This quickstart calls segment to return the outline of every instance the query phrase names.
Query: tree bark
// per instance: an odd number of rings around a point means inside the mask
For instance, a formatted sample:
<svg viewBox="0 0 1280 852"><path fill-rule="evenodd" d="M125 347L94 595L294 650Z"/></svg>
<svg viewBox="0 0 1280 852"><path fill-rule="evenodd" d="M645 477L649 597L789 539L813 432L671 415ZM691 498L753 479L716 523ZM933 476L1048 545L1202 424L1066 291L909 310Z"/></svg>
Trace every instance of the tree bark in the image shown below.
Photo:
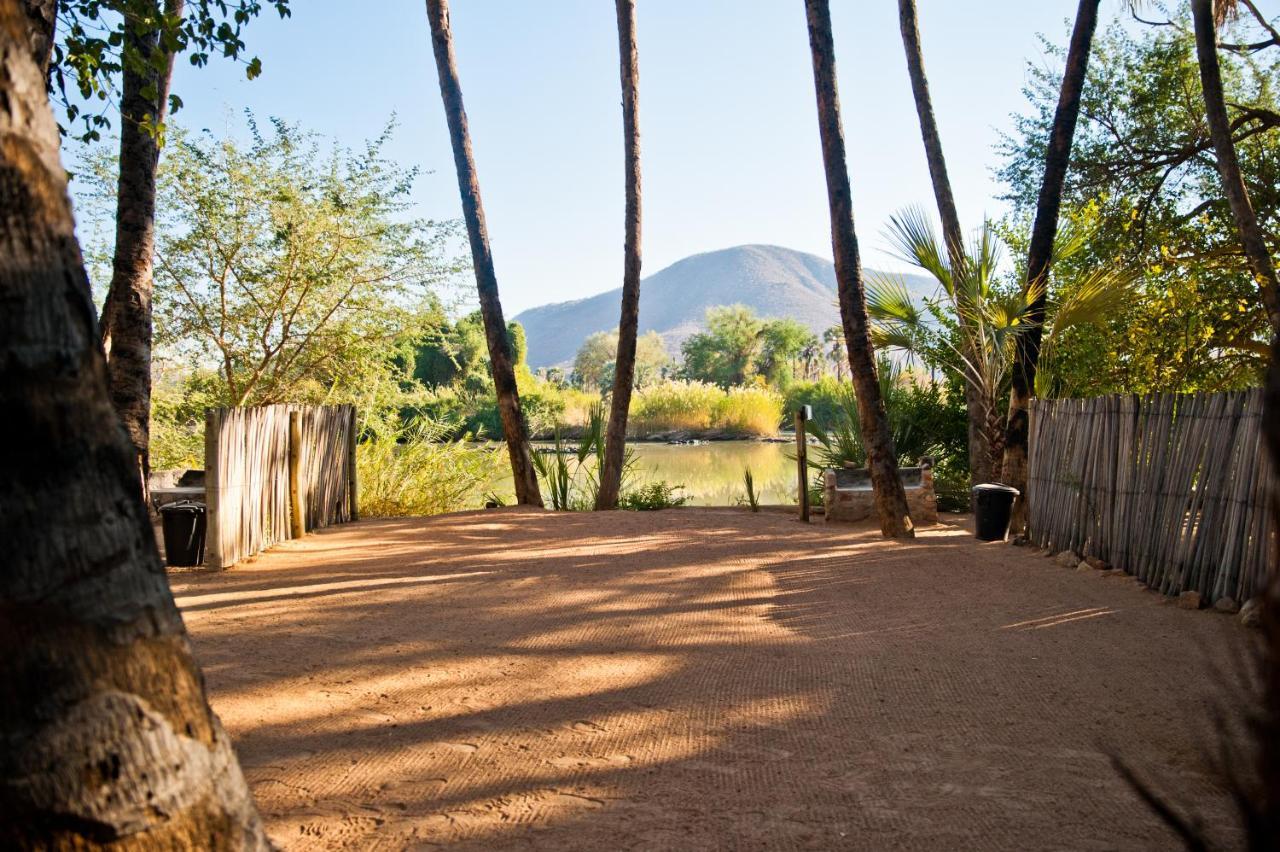
<svg viewBox="0 0 1280 852"><path fill-rule="evenodd" d="M155 242L156 183L161 141L156 135L165 118L174 57L166 53L156 68L155 57L161 48L156 26L126 27L126 53L135 53L146 65L139 69L126 60L122 74L121 127L115 244L112 280L102 309L101 326L102 343L107 355L109 392L115 408L132 442L145 495L149 469L149 427L151 390L153 261ZM164 14L182 15L185 0L165 0ZM162 13L158 4L151 8L157 16Z"/></svg>
<svg viewBox="0 0 1280 852"><path fill-rule="evenodd" d="M869 336L861 265L854 223L843 130L840 113L832 31L828 0L805 0L812 59L821 143L827 184L834 256L843 334L859 411L860 429L868 457L868 462L882 534L886 537L911 537L915 534L898 472L895 452L877 377L873 349Z"/></svg>
<svg viewBox="0 0 1280 852"><path fill-rule="evenodd" d="M0 465L7 477L0 495L0 538L6 551L0 569L0 814L0 848L268 848L266 838L227 735L208 705L204 685L158 556L140 491L133 451L111 405L95 315L58 156L59 138L18 0L0 0L0 305Z"/></svg>
<svg viewBox="0 0 1280 852"><path fill-rule="evenodd" d="M617 508L624 459L628 413L633 389L639 314L641 259L641 191L640 136L638 121L638 65L635 26L635 0L616 0L619 44L625 152L625 219L624 274L613 390L611 400L604 461L595 506L596 510Z"/></svg>
<svg viewBox="0 0 1280 852"><path fill-rule="evenodd" d="M470 243L480 305L501 421L510 457L518 504L543 506L532 458L527 427L520 405L510 344L507 336L480 193L478 178L461 91L452 39L448 0L425 0L441 93L450 133L464 216Z"/></svg>
<svg viewBox="0 0 1280 852"><path fill-rule="evenodd" d="M1043 332L1047 294L1047 282L1058 225L1062 197L1093 37L1097 23L1100 0L1080 0L1069 48L1057 107L1045 156L1045 168L1029 247L1026 284L1027 289L1040 288L1027 311L1028 330L1017 337L1003 460L1002 481L1024 493L1015 501L1010 531L1019 534L1025 529L1029 422L1029 401L1033 394Z"/></svg>
<svg viewBox="0 0 1280 852"><path fill-rule="evenodd" d="M1261 294L1272 332L1271 351L1264 392L1263 435L1273 470L1280 470L1280 291L1273 259L1268 249L1242 175L1232 139L1217 53L1216 26L1213 4L1207 0L1192 0L1191 4L1201 82L1211 140L1213 144L1222 186L1237 226L1241 246ZM1257 767L1262 793L1257 831L1258 838L1280 837L1280 573L1274 566L1280 563L1280 542L1273 542L1273 568L1263 595L1262 627L1264 639L1262 678L1263 706L1257 716L1258 748ZM1280 495L1272 495L1270 508L1273 529L1280 529Z"/></svg>
<svg viewBox="0 0 1280 852"><path fill-rule="evenodd" d="M33 58L42 78L47 80L54 42L56 26L57 0L22 0L22 7L28 21L29 43Z"/></svg>
<svg viewBox="0 0 1280 852"><path fill-rule="evenodd" d="M1280 333L1280 287L1275 269L1241 172L1233 141L1219 66L1213 5L1211 0L1192 0L1191 6L1195 32L1198 61L1208 125L1223 189L1238 229L1240 242L1251 271L1259 288L1273 333Z"/></svg>
<svg viewBox="0 0 1280 852"><path fill-rule="evenodd" d="M925 153L953 276L963 275L967 264L961 227L943 152L924 66L915 0L899 0L899 15L900 29ZM987 414L981 395L971 383L965 381L965 396L968 425L968 449L971 486L992 479L994 472L990 459L991 449L985 430Z"/></svg>

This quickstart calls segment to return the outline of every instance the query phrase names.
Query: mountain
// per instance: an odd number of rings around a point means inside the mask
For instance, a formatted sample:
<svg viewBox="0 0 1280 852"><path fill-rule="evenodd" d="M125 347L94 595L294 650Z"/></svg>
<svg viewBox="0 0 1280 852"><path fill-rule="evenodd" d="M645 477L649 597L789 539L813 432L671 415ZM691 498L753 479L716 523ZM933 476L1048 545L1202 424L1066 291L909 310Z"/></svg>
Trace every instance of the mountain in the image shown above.
<svg viewBox="0 0 1280 852"><path fill-rule="evenodd" d="M681 342L704 327L706 308L743 303L765 318L793 318L818 333L839 323L835 272L832 262L815 255L772 245L745 245L689 256L645 278L641 287L639 332L658 331L671 355L679 357ZM527 336L529 365L535 368L571 363L584 338L595 332L615 329L619 318L621 288L586 298L528 309L513 318L523 324ZM908 290L917 297L932 295L937 283L923 275L903 275Z"/></svg>

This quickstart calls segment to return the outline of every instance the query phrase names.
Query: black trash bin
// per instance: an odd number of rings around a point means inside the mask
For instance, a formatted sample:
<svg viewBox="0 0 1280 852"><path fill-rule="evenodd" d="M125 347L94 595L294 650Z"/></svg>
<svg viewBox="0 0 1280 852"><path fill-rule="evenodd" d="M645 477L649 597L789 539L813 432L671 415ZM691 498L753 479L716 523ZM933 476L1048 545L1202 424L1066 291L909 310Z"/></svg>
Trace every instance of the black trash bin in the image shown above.
<svg viewBox="0 0 1280 852"><path fill-rule="evenodd" d="M203 565L207 522L205 504L193 501L182 501L166 505L160 508L167 565L173 566L196 566Z"/></svg>
<svg viewBox="0 0 1280 852"><path fill-rule="evenodd" d="M1019 494L1018 490L1009 486L995 483L984 483L973 486L975 509L975 538L986 541L1000 541L1005 538L1010 521L1013 501Z"/></svg>

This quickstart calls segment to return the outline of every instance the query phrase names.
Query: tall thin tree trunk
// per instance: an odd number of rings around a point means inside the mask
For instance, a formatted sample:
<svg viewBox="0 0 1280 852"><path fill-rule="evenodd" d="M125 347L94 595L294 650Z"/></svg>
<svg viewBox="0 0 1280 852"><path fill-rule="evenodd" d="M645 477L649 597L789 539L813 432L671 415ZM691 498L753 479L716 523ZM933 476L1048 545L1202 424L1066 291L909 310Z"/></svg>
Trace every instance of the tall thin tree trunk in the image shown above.
<svg viewBox="0 0 1280 852"><path fill-rule="evenodd" d="M1201 81L1208 123L1222 186L1237 226L1240 243L1261 294L1272 332L1271 351L1264 396L1263 433L1274 471L1280 469L1280 283L1241 172L1230 130L1217 52L1217 36L1213 4L1207 0L1192 0L1191 4ZM1280 837L1280 573L1274 566L1280 563L1280 542L1273 545L1273 569L1264 594L1262 625L1264 636L1263 705L1256 721L1259 745L1257 769L1262 791L1260 825L1255 826L1260 841ZM1273 495L1271 508L1273 527L1280 530L1280 495Z"/></svg>
<svg viewBox="0 0 1280 852"><path fill-rule="evenodd" d="M1217 36L1212 0L1192 0L1191 4L1200 74L1210 136L1214 147L1221 182L1238 230L1240 243L1263 299L1273 333L1280 332L1280 286L1277 281L1277 274L1242 175L1232 139L1229 118L1227 114L1216 45Z"/></svg>
<svg viewBox="0 0 1280 852"><path fill-rule="evenodd" d="M161 140L156 136L165 118L174 57L167 53L157 61L159 21L153 20L126 27L126 53L135 53L145 65L139 69L126 60L122 74L121 127L115 246L112 279L103 307L101 321L102 344L107 354L109 394L133 446L145 495L149 470L149 426L151 389L153 261L155 240L156 183ZM184 0L166 0L163 13L177 16L183 13ZM158 3L149 9L158 18L162 11Z"/></svg>
<svg viewBox="0 0 1280 852"><path fill-rule="evenodd" d="M640 136L638 121L638 65L635 26L635 0L616 0L619 45L625 151L625 247L624 274L618 342L604 461L595 509L615 509L619 495L624 458L628 412L633 389L639 314L641 259L641 191Z"/></svg>
<svg viewBox="0 0 1280 852"><path fill-rule="evenodd" d="M868 462L882 534L887 537L912 537L914 532L896 462L894 447L878 382L873 349L869 336L860 258L855 229L839 98L828 0L805 0L814 76L818 116L830 210L833 251L838 284L838 295L846 350L859 411L860 429L868 457Z"/></svg>
<svg viewBox="0 0 1280 852"><path fill-rule="evenodd" d="M1026 288L1040 288L1027 313L1029 329L1017 338L1003 460L1002 481L1024 492L1015 503L1010 530L1018 534L1025 528L1029 422L1029 402L1033 394L1043 332L1047 294L1047 282L1058 225L1061 202L1090 54L1101 0L1080 0L1066 61L1059 99L1045 155L1045 167L1028 253Z"/></svg>
<svg viewBox="0 0 1280 852"><path fill-rule="evenodd" d="M924 66L915 0L899 0L899 15L900 29L925 153L953 276L963 276L967 263L962 232L932 104L928 81ZM968 425L968 448L971 486L992 479L994 471L990 462L991 448L985 432L986 410L980 393L971 382L965 381L965 396Z"/></svg>
<svg viewBox="0 0 1280 852"><path fill-rule="evenodd" d="M470 243L480 305L503 432L508 448L518 504L543 506L532 457L527 426L520 404L511 350L500 300L474 158L456 64L450 21L448 0L425 0L441 94L450 133L464 216Z"/></svg>
<svg viewBox="0 0 1280 852"><path fill-rule="evenodd" d="M33 60L18 0L0 0L0 237L0 450L6 480L0 498L0 690L0 848L267 848L267 841L227 735L208 705L204 685L160 561L140 492L134 453L111 405L94 311L58 155L59 140L41 72Z"/></svg>

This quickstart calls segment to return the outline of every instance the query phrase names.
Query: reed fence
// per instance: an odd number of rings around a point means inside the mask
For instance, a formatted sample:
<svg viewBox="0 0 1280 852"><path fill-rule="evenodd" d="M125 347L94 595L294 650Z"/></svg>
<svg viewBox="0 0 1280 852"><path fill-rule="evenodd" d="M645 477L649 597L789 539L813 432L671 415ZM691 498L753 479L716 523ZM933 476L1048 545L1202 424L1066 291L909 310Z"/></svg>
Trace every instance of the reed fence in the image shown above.
<svg viewBox="0 0 1280 852"><path fill-rule="evenodd" d="M1277 483L1261 439L1262 391L1258 389L1228 393L1127 395L1032 402L1028 494L1028 523L1031 540L1043 547L1097 557L1169 596L1195 590L1209 603L1228 596L1240 603L1261 592L1275 534L1267 507Z"/></svg>
<svg viewBox="0 0 1280 852"><path fill-rule="evenodd" d="M355 469L355 411L353 406L272 405L259 407L210 409L206 411L205 454L207 519L206 566L221 570L301 532L357 519L357 491ZM293 506L299 510L291 525Z"/></svg>

